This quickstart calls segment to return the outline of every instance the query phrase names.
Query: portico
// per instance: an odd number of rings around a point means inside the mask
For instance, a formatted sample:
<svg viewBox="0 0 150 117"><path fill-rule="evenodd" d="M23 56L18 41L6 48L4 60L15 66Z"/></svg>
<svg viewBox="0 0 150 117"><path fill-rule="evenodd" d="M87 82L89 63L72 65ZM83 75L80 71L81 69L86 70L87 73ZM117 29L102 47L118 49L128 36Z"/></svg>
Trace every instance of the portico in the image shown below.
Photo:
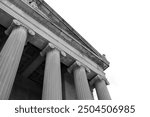
<svg viewBox="0 0 150 117"><path fill-rule="evenodd" d="M17 1L13 1L7 0L5 1L0 1L0 19L1 17L0 25L6 30L0 30L5 38L3 42L0 46L1 50L0 51L0 99L4 100L11 99L32 99L55 100L65 100L70 99L77 100L92 100L94 99L92 95L91 88L95 88L97 93L98 99L103 100L111 99L107 88L108 82L105 76L104 70L109 66L109 62L107 61L105 57L97 53L87 42L83 40L78 37L74 37L65 30L60 26L60 27L54 22L50 22L50 17L46 14L49 12L45 12L38 7L38 2L46 8L45 3L41 2L37 0L37 7L34 6L27 2L23 0ZM35 12L31 17L30 12ZM22 89L24 93L20 93ZM19 94L23 97L19 98ZM51 13L50 9L46 9L50 11ZM72 31L71 31L73 33L77 33ZM26 7L21 6L25 5ZM38 21L41 20L41 23ZM43 24L46 23L47 25Z"/></svg>

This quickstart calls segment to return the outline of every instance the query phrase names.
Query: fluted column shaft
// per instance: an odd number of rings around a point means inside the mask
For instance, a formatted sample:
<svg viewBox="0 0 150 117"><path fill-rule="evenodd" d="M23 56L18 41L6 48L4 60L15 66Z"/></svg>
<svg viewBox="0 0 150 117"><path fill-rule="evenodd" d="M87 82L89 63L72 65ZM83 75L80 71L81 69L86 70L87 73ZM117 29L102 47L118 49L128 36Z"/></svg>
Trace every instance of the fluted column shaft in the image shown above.
<svg viewBox="0 0 150 117"><path fill-rule="evenodd" d="M104 80L97 80L95 83L95 87L97 94L99 100L111 100L111 98L108 90L106 84Z"/></svg>
<svg viewBox="0 0 150 117"><path fill-rule="evenodd" d="M86 74L85 68L82 66L79 67L75 69L74 69L73 73L74 71L74 78L75 86L77 94L77 96L79 100L92 100L93 99L89 86Z"/></svg>
<svg viewBox="0 0 150 117"><path fill-rule="evenodd" d="M62 98L62 90L61 77L61 73L60 58L60 53L57 49L53 49L53 50L47 52L46 56L45 71L44 77L43 90L42 99L45 100L61 100Z"/></svg>
<svg viewBox="0 0 150 117"><path fill-rule="evenodd" d="M9 98L14 81L17 71L19 64L23 51L27 36L27 31L24 27L20 26L14 29L13 29L4 46L0 54L0 99L5 99L3 100L9 99Z"/></svg>

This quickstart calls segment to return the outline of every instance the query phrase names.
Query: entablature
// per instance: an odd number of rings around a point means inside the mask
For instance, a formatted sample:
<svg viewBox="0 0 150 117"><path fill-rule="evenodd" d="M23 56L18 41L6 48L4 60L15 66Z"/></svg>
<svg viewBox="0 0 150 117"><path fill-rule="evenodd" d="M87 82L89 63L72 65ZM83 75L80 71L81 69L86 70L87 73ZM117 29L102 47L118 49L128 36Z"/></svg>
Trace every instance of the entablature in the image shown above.
<svg viewBox="0 0 150 117"><path fill-rule="evenodd" d="M61 61L68 66L72 64L72 63L76 61L80 61L81 63L82 64L91 70L91 73L87 74L90 77L88 78L92 78L95 74L99 74L103 76L105 75L102 68L103 68L101 64L100 66L100 61L98 65L98 63L86 55L88 54L84 52L82 54L83 48L84 46L81 45L72 40L71 43L68 44L68 40L67 42L65 37L65 40L61 35L68 36L70 35L65 35L65 33L61 30L54 26L52 22L48 21L40 14L34 9L30 6L21 1L13 0L10 1L12 2L7 1L4 1L0 2L0 8L5 9L5 13L6 12L14 18L18 20L31 29L36 33L33 39L30 40L31 43L36 46L40 48L41 50L46 47L49 42L53 44L54 46L59 47L59 49L64 51L67 54L65 58L64 56ZM92 58L93 56L95 59L95 54L94 56L91 52ZM70 39L72 39L72 37L67 38ZM102 61L102 57L101 59L97 59ZM85 50L87 51L85 52L90 52L90 51ZM41 45L41 46L38 45L42 44Z"/></svg>
<svg viewBox="0 0 150 117"><path fill-rule="evenodd" d="M31 8L32 8L35 13L32 13L30 10L28 13L27 7L23 9L22 7L22 10L26 11L30 16L34 17L38 21L48 28L49 29L54 33L60 37L69 44L81 52L81 54L82 54L88 57L95 62L104 70L108 68L109 67L109 63L106 58L106 57L102 55L94 48L78 33L60 16L48 5L43 1L45 0L20 0L29 6ZM18 6L18 4L21 5L21 3L16 3ZM35 14L37 15L34 15Z"/></svg>

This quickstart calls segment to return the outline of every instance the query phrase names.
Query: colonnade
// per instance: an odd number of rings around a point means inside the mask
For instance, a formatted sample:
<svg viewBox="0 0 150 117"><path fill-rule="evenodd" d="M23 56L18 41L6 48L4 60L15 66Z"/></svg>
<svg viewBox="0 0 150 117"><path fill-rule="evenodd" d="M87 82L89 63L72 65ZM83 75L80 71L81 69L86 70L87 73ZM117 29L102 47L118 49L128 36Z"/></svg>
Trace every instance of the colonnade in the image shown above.
<svg viewBox="0 0 150 117"><path fill-rule="evenodd" d="M16 75L17 71L23 51L25 45L27 40L27 36L30 34L34 35L34 33L23 25L18 21L17 20L13 20L12 26L7 30L7 34L9 34L9 36L3 48L0 53L0 100L5 100L9 99L9 98L11 91ZM44 100L61 100L62 98L62 93L61 68L61 64L60 57L66 54L62 54L62 52L56 47L50 44L49 43L45 51L44 51L46 55L46 59L44 75L43 87L42 98ZM93 100L92 92L91 92L90 88L90 84L87 78L86 68L80 63L81 62L75 61L68 69L68 71L72 72L74 76L75 90L76 88L77 98L80 100ZM105 80L99 76L96 76L92 82L91 84L95 87L98 97L98 99L103 100L107 100L111 99L108 91L107 88Z"/></svg>

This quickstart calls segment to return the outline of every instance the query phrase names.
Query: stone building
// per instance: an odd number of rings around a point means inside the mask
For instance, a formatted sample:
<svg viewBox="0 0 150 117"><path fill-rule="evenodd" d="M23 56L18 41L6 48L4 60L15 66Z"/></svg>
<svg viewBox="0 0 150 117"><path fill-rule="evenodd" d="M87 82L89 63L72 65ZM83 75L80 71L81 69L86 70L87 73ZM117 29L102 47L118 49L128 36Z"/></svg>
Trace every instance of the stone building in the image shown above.
<svg viewBox="0 0 150 117"><path fill-rule="evenodd" d="M93 90L95 87L97 94L98 100L109 100L111 99L107 88L108 82L105 76L104 70L109 67L109 63L105 57L105 55L102 55L96 50L77 32L43 0L0 0L0 99L3 100L41 100L39 99L46 100L93 100Z"/></svg>

